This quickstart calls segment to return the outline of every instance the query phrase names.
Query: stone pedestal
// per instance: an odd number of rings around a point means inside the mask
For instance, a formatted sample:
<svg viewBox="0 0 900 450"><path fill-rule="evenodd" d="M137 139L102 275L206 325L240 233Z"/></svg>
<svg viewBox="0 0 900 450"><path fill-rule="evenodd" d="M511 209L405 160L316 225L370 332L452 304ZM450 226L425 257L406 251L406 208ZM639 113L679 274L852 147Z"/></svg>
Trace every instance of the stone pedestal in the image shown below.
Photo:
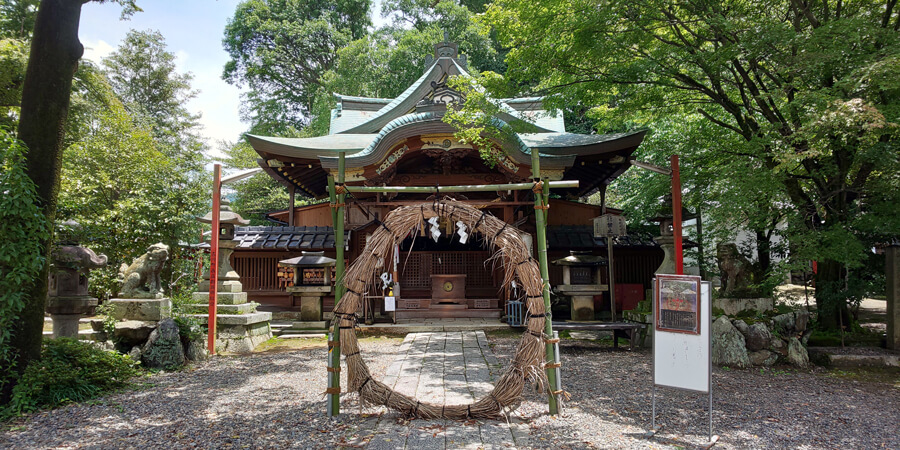
<svg viewBox="0 0 900 450"><path fill-rule="evenodd" d="M658 236L653 238L660 246L664 252L664 259L662 263L655 272L655 274L675 274L676 270L674 257L675 251L675 240L673 236L670 235L666 236Z"/></svg>
<svg viewBox="0 0 900 450"><path fill-rule="evenodd" d="M571 309L571 319L574 321L590 321L594 320L594 308L593 295L572 295L570 303Z"/></svg>
<svg viewBox="0 0 900 450"><path fill-rule="evenodd" d="M258 304L254 302L248 302L247 293L242 291L242 284L237 273L232 269L227 258L220 258L220 273L217 284L216 332L216 351L243 353L250 352L257 346L272 337L270 322L272 318L272 312L256 312ZM199 284L200 292L193 293L192 298L193 303L185 307L205 324L208 324L209 298L209 272L204 275L204 281ZM220 254L231 254L232 248L223 248ZM229 247L234 245L233 240L221 243Z"/></svg>
<svg viewBox="0 0 900 450"><path fill-rule="evenodd" d="M330 285L302 285L298 286L292 286L285 289L295 298L299 297L301 309L300 314L300 320L306 322L317 322L323 320L323 300L324 296L330 293L332 289Z"/></svg>
<svg viewBox="0 0 900 450"><path fill-rule="evenodd" d="M79 333L79 320L86 315L92 315L98 303L98 299L87 296L52 296L48 298L47 312L51 315L53 330L53 338L64 337L68 337L77 338Z"/></svg>
<svg viewBox="0 0 900 450"><path fill-rule="evenodd" d="M109 315L116 320L159 321L165 318L171 317L172 304L170 298L150 299L120 299L116 298L108 301L111 310Z"/></svg>

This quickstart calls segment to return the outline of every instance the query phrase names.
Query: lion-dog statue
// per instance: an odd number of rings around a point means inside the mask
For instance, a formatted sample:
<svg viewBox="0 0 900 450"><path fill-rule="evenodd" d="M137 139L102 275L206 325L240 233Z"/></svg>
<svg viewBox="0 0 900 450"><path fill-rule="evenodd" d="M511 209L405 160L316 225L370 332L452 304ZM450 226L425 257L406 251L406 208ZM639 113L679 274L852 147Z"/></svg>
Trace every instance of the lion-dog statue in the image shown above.
<svg viewBox="0 0 900 450"><path fill-rule="evenodd" d="M122 283L122 287L119 293L119 298L141 299L163 298L163 292L160 279L160 273L169 254L169 247L161 242L150 246L145 254L134 260L131 265L122 264L119 271L119 278Z"/></svg>
<svg viewBox="0 0 900 450"><path fill-rule="evenodd" d="M739 252L735 243L721 243L717 245L717 254L718 264L721 274L721 288L720 293L722 297L729 297L733 295L739 295L747 291L749 284L753 282L754 272L754 268L751 262Z"/></svg>

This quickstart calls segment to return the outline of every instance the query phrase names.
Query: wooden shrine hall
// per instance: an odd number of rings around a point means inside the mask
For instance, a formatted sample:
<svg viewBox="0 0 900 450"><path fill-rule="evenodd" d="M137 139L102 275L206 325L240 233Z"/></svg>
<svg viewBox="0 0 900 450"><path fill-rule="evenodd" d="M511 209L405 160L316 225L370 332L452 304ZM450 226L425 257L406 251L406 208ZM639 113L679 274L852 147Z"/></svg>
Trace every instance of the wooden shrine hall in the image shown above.
<svg viewBox="0 0 900 450"><path fill-rule="evenodd" d="M333 259L336 255L332 224L332 209L328 203L293 207L296 194L320 200L328 197L328 176L337 174L340 152L345 154L344 184L349 188L356 186L397 186L413 188L410 192L355 192L347 198L342 219L348 265L364 250L367 238L393 208L432 201L446 195L493 214L523 233L527 244L535 241L534 197L530 189L442 194L440 186L532 183L532 149L538 151L541 178L578 181L577 187L553 188L547 220L550 259L567 256L574 249L606 256L605 243L591 234L591 220L602 214L603 208L579 201L602 190L631 166L632 154L643 140L645 132L604 135L585 135L566 132L561 111L544 111L541 97L498 100L502 111L494 119L498 126L524 120L534 124L529 133L512 133L510 142L495 142L493 165L484 161L477 149L454 138L455 129L441 120L448 105L462 100L460 94L447 87L448 77L467 74L466 59L458 54L457 44L445 41L435 45L435 54L426 58L423 75L394 99L336 96L328 136L305 138L249 136L248 140L260 156L259 166L291 191L291 208L268 215L285 226L238 229L240 244L234 252L234 263L250 296L267 308L297 309L296 301L285 290L291 277L276 265L279 260L300 256L302 250L320 250ZM396 318L447 317L501 317L505 302L516 294L511 286L501 286L502 270L489 261L492 252L477 234L462 244L453 223L441 223L443 232L436 241L426 234L411 236L396 247L394 260L385 269L395 283ZM636 286L641 298L664 254L652 241L634 239L639 244L616 254L616 284ZM380 283L368 293L375 311L383 311L383 294ZM550 285L562 283L561 267L550 267ZM333 295L324 299L324 311L330 311L335 303Z"/></svg>

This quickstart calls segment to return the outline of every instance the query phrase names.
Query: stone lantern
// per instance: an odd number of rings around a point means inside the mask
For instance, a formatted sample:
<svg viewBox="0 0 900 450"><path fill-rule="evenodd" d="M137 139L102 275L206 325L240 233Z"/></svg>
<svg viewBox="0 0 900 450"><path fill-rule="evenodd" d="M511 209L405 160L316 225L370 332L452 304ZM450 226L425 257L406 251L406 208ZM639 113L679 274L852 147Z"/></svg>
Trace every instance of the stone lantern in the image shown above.
<svg viewBox="0 0 900 450"><path fill-rule="evenodd" d="M54 338L61 337L78 337L79 320L86 315L93 315L99 299L89 296L89 273L91 269L104 267L108 261L105 255L97 255L91 250L80 246L71 233L81 227L76 222L70 221L62 224L70 233L60 232L61 243L52 250L48 293L47 312L51 315Z"/></svg>
<svg viewBox="0 0 900 450"><path fill-rule="evenodd" d="M218 277L218 281L223 284L220 288L233 284L228 282L239 282L239 275L233 268L230 263L230 257L238 243L234 241L235 235L235 225L248 225L250 222L233 211L228 202L223 200L221 203L219 214L219 229L212 232L219 232ZM204 275L204 281L200 286L200 291L209 291L209 275L208 270ZM202 217L198 217L197 220L208 225L212 223L212 212L211 212ZM226 288L219 291L222 292L233 292Z"/></svg>
<svg viewBox="0 0 900 450"><path fill-rule="evenodd" d="M240 353L250 352L257 346L272 337L270 324L272 312L256 311L257 303L248 301L248 293L244 292L239 275L230 263L230 257L238 243L235 239L235 225L248 225L249 221L244 219L232 210L227 201L222 201L219 213L219 229L212 231L219 233L218 259L218 274L216 280L210 280L209 267L205 270L202 281L198 284L198 291L192 294L192 304L187 306L201 322L208 325L208 318L211 282L215 282L217 292L216 319L216 350ZM199 222L211 224L213 212L197 218Z"/></svg>
<svg viewBox="0 0 900 450"><path fill-rule="evenodd" d="M294 296L300 296L300 319L304 322L321 322L323 318L323 298L333 291L332 282L331 267L335 266L336 260L324 256L324 252L309 252L303 251L302 256L280 261L278 266L290 267L294 268L294 285L285 289ZM307 326L320 325L318 324L302 324Z"/></svg>
<svg viewBox="0 0 900 450"><path fill-rule="evenodd" d="M570 256L553 261L553 264L563 266L563 284L555 287L560 292L571 297L571 319L577 321L594 320L594 309L593 296L601 295L608 290L608 286L601 283L602 267L607 265L608 261L604 257L592 255L589 251L570 251ZM615 308L614 304L610 307L615 318Z"/></svg>
<svg viewBox="0 0 900 450"><path fill-rule="evenodd" d="M660 229L660 235L653 238L660 246L664 252L664 257L663 261L654 274L675 274L676 271L674 255L675 257L674 218L672 212L673 204L671 194L666 194L663 198L658 210L657 216L647 220L654 222L658 222ZM695 216L682 207L682 220L688 220L695 217Z"/></svg>

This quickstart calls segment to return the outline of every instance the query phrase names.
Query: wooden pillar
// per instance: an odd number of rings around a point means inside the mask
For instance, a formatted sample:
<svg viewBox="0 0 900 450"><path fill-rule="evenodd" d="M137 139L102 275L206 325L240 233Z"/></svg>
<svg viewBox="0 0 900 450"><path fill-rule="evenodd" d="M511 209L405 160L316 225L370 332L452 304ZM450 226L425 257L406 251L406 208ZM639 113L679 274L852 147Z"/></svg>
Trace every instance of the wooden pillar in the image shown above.
<svg viewBox="0 0 900 450"><path fill-rule="evenodd" d="M288 216L289 218L288 222L288 226L296 226L295 221L295 202L296 186L291 185L289 192L289 212Z"/></svg>
<svg viewBox="0 0 900 450"><path fill-rule="evenodd" d="M219 243L220 225L221 175L221 164L214 164L213 191L211 222L210 259L209 299L208 308L208 350L211 355L215 353L217 303Z"/></svg>
<svg viewBox="0 0 900 450"><path fill-rule="evenodd" d="M676 274L683 275L682 216L682 198L678 155L671 155L672 181L673 219L673 233L675 249L675 264Z"/></svg>
<svg viewBox="0 0 900 450"><path fill-rule="evenodd" d="M535 211L537 251L542 282L542 292L546 314L551 312L548 258L547 252L546 225L547 211L546 207L549 203L549 181L540 179L540 164L538 151L532 147L531 151L532 159L532 176L535 182L542 181L543 189L535 193ZM546 368L546 373L550 387L550 394L548 398L549 411L551 415L559 414L558 403L555 392L559 387L555 368ZM545 361L549 363L554 361L554 345L545 341ZM548 314L545 321L545 328L544 333L547 339L553 338L552 317Z"/></svg>

